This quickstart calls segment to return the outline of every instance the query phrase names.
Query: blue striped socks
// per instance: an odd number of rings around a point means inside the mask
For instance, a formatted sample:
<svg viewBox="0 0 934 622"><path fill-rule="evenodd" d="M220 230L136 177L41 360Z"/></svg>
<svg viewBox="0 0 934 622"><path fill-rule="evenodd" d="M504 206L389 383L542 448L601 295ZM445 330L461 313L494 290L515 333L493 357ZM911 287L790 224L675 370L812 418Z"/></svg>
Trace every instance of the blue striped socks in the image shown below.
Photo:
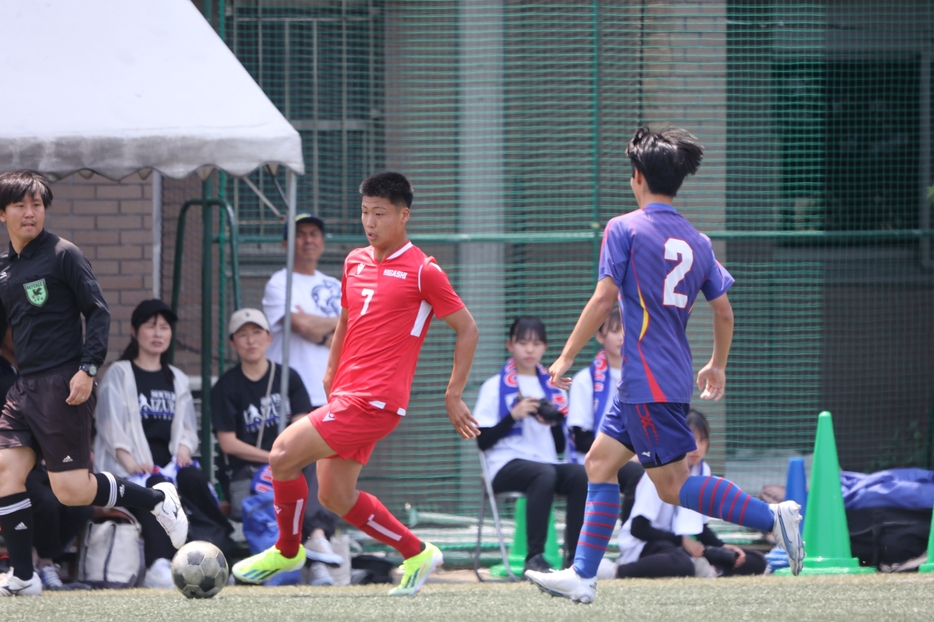
<svg viewBox="0 0 934 622"><path fill-rule="evenodd" d="M620 508L620 491L618 483L589 483L583 525L578 542L573 567L576 573L582 578L594 578L600 563L604 555L617 520Z"/></svg>
<svg viewBox="0 0 934 622"><path fill-rule="evenodd" d="M681 506L715 518L770 533L774 525L774 515L768 504L743 492L732 481L712 476L690 476L680 490L679 497Z"/></svg>

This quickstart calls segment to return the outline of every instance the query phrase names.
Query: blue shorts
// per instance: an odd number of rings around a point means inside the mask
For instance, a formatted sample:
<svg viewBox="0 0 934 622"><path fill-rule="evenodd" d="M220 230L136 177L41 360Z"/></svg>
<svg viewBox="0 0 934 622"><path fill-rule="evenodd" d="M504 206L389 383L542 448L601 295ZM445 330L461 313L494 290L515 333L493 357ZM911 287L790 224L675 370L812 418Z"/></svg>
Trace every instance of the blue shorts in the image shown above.
<svg viewBox="0 0 934 622"><path fill-rule="evenodd" d="M648 468L661 466L678 460L696 449L695 436L685 420L691 404L683 403L655 403L635 404L621 403L617 394L614 398L611 408L602 419L599 431L616 440L635 453L644 467Z"/></svg>

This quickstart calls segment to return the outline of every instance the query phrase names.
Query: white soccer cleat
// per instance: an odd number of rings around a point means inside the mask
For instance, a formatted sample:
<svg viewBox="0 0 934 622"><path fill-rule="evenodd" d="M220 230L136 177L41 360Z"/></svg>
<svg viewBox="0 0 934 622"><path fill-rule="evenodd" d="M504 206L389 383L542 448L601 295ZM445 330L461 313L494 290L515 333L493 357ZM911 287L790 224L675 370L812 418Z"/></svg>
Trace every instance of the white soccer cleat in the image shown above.
<svg viewBox="0 0 934 622"><path fill-rule="evenodd" d="M563 570L550 572L525 571L525 577L538 586L540 590L549 594L567 598L574 602L578 602L588 604L593 602L596 592L596 577L588 579L581 578L572 567Z"/></svg>
<svg viewBox="0 0 934 622"><path fill-rule="evenodd" d="M801 571L805 556L804 545L800 528L800 505L793 501L788 500L778 504L769 504L774 514L775 518L772 534L776 541L787 553L790 569L793 575L797 576Z"/></svg>
<svg viewBox="0 0 934 622"><path fill-rule="evenodd" d="M332 567L340 567L343 562L343 558L335 553L328 540L323 537L310 537L305 543L305 551L307 559L313 562L319 562Z"/></svg>
<svg viewBox="0 0 934 622"><path fill-rule="evenodd" d="M165 496L164 501L151 511L170 537L173 546L177 549L184 545L187 539L189 525L187 516L182 506L175 486L168 482L162 482L155 485L153 489L161 491Z"/></svg>
<svg viewBox="0 0 934 622"><path fill-rule="evenodd" d="M42 594L42 585L41 580L38 574L34 572L32 576L28 581L24 581L15 576L12 568L7 573L0 578L0 597L17 596L37 596Z"/></svg>

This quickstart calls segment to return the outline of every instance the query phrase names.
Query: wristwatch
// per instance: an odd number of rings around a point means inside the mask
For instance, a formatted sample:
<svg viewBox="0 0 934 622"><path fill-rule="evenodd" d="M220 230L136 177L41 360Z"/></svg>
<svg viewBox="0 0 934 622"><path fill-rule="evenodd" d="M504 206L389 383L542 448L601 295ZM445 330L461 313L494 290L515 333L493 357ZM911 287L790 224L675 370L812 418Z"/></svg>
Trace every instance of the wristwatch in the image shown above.
<svg viewBox="0 0 934 622"><path fill-rule="evenodd" d="M97 375L98 371L98 367L93 364L82 364L79 368L80 371L84 371L88 376L93 377Z"/></svg>

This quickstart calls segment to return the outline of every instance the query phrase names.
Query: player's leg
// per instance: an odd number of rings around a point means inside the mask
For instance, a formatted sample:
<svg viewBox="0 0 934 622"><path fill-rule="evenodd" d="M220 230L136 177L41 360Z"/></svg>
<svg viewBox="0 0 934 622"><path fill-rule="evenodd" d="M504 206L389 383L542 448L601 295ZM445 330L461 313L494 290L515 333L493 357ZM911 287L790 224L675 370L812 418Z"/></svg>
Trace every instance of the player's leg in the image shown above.
<svg viewBox="0 0 934 622"><path fill-rule="evenodd" d="M722 520L761 531L771 532L788 554L792 573L798 575L805 555L798 525L800 521L799 506L791 500L772 506L743 492L731 481L713 476L691 475L684 456L696 448L693 433L685 422L689 404L635 404L640 424L652 431L652 436L657 435L663 442L652 447L637 435L633 438L637 442L636 452L649 454L648 458L642 461L662 500Z"/></svg>
<svg viewBox="0 0 934 622"><path fill-rule="evenodd" d="M313 423L314 418L322 418L329 413L330 406L324 406L290 425L276 440L270 453L270 464L273 474L274 505L279 534L276 544L267 550L242 560L233 566L232 573L241 582L259 584L282 572L300 569L305 563L306 553L301 541L304 507L308 497L308 484L301 470L306 466L336 453L323 438Z"/></svg>
<svg viewBox="0 0 934 622"><path fill-rule="evenodd" d="M399 586L390 591L390 595L413 595L418 593L431 572L444 561L439 549L430 543L423 542L391 514L387 508L373 495L355 488L363 464L355 460L335 458L318 462L319 499L323 506L341 516L344 520L380 542L396 549L404 558L404 573Z"/></svg>
<svg viewBox="0 0 934 622"><path fill-rule="evenodd" d="M65 402L70 392L71 372L56 372L30 380L20 398L22 410L28 414L32 429L44 456L52 489L59 501L66 506L94 505L109 508L117 505L148 510L154 514L169 536L176 549L184 545L188 532L188 521L174 485L166 481L151 488L135 485L108 472L91 473L92 462L90 442L96 397L93 393L84 403L73 406Z"/></svg>
<svg viewBox="0 0 934 622"><path fill-rule="evenodd" d="M157 484L151 488L144 487L115 476L108 472L92 473L86 468L48 473L52 489L62 505L71 506L92 505L109 509L115 506L143 509L152 513L169 536L175 548L179 548L185 543L188 533L188 522L175 486L167 481Z"/></svg>
<svg viewBox="0 0 934 622"><path fill-rule="evenodd" d="M619 511L619 486L617 476L619 468L634 456L632 450L628 448L629 440L624 427L619 424L619 412L614 408L604 416L599 433L586 457L585 462L589 481L582 526L572 567L557 572L545 573L530 571L525 575L543 591L556 596L566 597L576 602L592 603L596 593L596 573L611 538Z"/></svg>
<svg viewBox="0 0 934 622"><path fill-rule="evenodd" d="M565 555L564 568L568 567L572 564L575 557L580 534L583 529L584 514L586 505L588 480L585 468L578 464L559 464L554 466L558 476L556 487L556 493L567 496L566 527L564 541Z"/></svg>
<svg viewBox="0 0 934 622"><path fill-rule="evenodd" d="M335 451L326 442L313 424L310 416L305 417L291 425L277 438L270 453L270 464L273 475L273 485L279 531L279 536L276 547L286 558L294 558L299 551L300 547L305 506L308 498L308 483L302 471L307 465L327 457L335 455Z"/></svg>
<svg viewBox="0 0 934 622"><path fill-rule="evenodd" d="M41 594L41 582L34 573L32 551L34 530L33 508L25 486L26 479L36 462L35 452L28 446L0 448L0 526L8 552L12 569L0 582L0 596L27 595ZM0 442L7 440L0 436Z"/></svg>
<svg viewBox="0 0 934 622"><path fill-rule="evenodd" d="M577 548L573 567L581 578L594 578L608 545L620 511L620 491L618 479L618 470L632 458L633 452L628 446L628 435L620 435L619 439L606 433L602 424L601 430L585 460L589 483L583 526Z"/></svg>

